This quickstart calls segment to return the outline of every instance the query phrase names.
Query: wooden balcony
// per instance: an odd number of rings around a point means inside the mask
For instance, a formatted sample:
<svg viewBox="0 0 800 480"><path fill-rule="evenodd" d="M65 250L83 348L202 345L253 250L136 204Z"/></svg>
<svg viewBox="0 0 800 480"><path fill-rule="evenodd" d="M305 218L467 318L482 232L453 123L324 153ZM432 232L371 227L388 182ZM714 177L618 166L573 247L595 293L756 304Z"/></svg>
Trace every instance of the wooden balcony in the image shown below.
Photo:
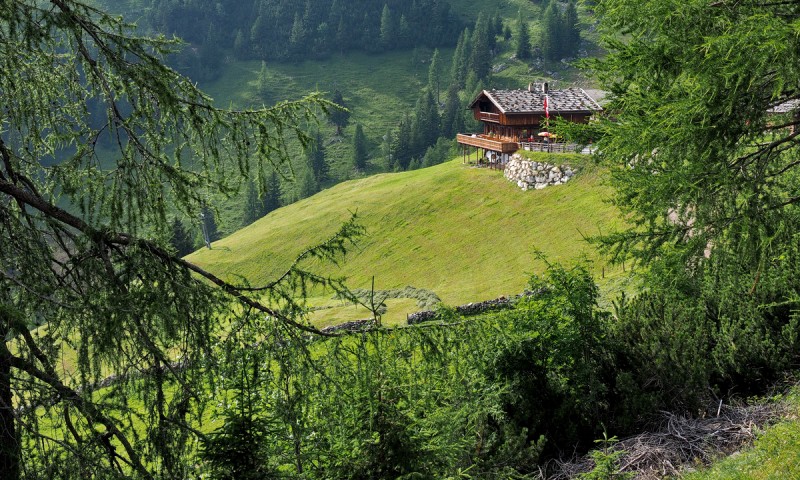
<svg viewBox="0 0 800 480"><path fill-rule="evenodd" d="M477 112L477 120L482 121L498 123L500 122L500 115L495 113L487 112Z"/></svg>
<svg viewBox="0 0 800 480"><path fill-rule="evenodd" d="M491 138L484 135L475 135L457 134L457 141L458 143L501 153L513 153L520 149L519 143L505 139L495 137Z"/></svg>

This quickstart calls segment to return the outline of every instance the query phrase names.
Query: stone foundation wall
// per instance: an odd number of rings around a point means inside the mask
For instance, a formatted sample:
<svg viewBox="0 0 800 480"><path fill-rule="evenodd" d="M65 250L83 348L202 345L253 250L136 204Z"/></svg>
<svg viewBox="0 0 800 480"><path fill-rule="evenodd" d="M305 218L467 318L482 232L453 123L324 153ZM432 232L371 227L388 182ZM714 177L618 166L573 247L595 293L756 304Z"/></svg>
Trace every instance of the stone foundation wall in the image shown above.
<svg viewBox="0 0 800 480"><path fill-rule="evenodd" d="M504 175L508 180L514 182L524 191L531 189L542 189L552 185L561 185L566 183L573 178L577 170L567 165L556 166L548 163L532 161L525 159L520 154L514 154L505 166Z"/></svg>

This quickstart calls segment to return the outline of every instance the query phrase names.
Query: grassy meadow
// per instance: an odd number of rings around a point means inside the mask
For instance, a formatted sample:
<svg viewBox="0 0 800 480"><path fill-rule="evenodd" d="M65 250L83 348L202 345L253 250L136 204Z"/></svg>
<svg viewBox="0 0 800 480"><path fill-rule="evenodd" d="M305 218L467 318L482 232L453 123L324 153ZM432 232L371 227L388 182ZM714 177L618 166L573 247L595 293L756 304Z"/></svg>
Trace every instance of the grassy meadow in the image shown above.
<svg viewBox="0 0 800 480"><path fill-rule="evenodd" d="M503 177L502 172L463 164L461 158L430 168L401 173L383 174L339 184L312 197L275 211L251 225L189 256L189 260L227 279L243 277L255 284L263 284L280 274L303 249L333 234L354 211L368 232L340 267L320 266L322 273L348 277L351 288L369 288L374 275L376 289L402 288L407 285L432 291L446 304L453 305L519 293L523 290L530 274L542 270L543 264L535 258L539 250L553 262L573 263L583 258L593 261L593 270L600 282L614 290L624 276L620 270L606 264L583 237L622 226L619 214L607 201L611 191L604 183L604 171L593 165L590 156L537 154L538 160L579 165L580 171L574 180L566 185L524 192ZM326 324L365 316L366 312L354 312L350 309L328 308L318 312L320 322ZM401 321L407 313L418 310L414 303L397 299L389 302L388 321ZM312 307L337 305L327 297L312 298Z"/></svg>

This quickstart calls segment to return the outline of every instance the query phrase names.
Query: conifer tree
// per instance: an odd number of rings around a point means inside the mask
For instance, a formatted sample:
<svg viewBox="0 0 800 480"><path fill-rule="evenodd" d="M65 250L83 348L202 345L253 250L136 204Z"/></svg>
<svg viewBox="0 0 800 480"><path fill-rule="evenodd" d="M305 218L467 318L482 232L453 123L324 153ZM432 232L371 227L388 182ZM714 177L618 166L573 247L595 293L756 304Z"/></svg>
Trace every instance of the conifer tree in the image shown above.
<svg viewBox="0 0 800 480"><path fill-rule="evenodd" d="M192 237L187 231L182 221L177 216L173 218L172 229L172 235L170 241L178 256L184 256L194 251L194 242L192 241Z"/></svg>
<svg viewBox="0 0 800 480"><path fill-rule="evenodd" d="M0 88L5 106L0 134L0 419L0 469L5 480L34 476L54 479L91 478L188 478L196 475L199 412L205 411L211 400L201 393L222 374L208 355L220 343L237 348L218 327L222 317L241 327L253 319L233 312L259 311L259 322L276 322L311 329L249 294L248 284L222 279L178 256L170 245L174 212L197 219L206 197L235 193L245 176L261 175L259 164L285 165L289 161L286 141L295 136L306 142L309 135L299 126L315 119L326 102L316 96L266 109L227 110L219 108L189 80L161 62L177 43L146 37L94 6L98 2L17 0L0 4ZM105 154L102 170L96 164L98 140L114 150ZM59 368L66 349L76 354L70 368ZM102 118L91 118L86 111L101 111ZM267 288L264 298L274 295L274 287ZM54 168L52 158L65 159Z"/></svg>
<svg viewBox="0 0 800 480"><path fill-rule="evenodd" d="M725 389L768 385L798 358L797 300L800 296L798 233L800 229L800 145L797 140L800 118L797 100L800 96L800 38L796 35L800 13L795 2L711 2L699 0L608 0L595 4L600 15L603 44L609 55L590 64L609 93L608 114L584 133L600 139L600 160L611 168L616 202L630 223L619 232L605 236L598 242L619 258L632 258L647 264L647 300L629 309L632 338L656 325L663 334L642 349L644 363L652 363L653 345L668 353L670 361L693 356L708 367L694 371L706 382L689 391L711 390L721 377L729 379ZM690 334L676 337L692 343L697 332L706 339L693 355L681 341L663 342L682 329ZM669 313L654 312L654 305L667 306ZM685 382L674 386L672 392L687 390ZM637 380L648 385L653 376Z"/></svg>
<svg viewBox="0 0 800 480"><path fill-rule="evenodd" d="M439 54L439 50L435 48L433 55L432 55L428 72L428 89L434 93L437 105L440 102L439 95L441 79Z"/></svg>
<svg viewBox="0 0 800 480"><path fill-rule="evenodd" d="M241 29L237 29L233 45L234 53L238 59L245 59L247 52L247 45L245 41L244 35Z"/></svg>
<svg viewBox="0 0 800 480"><path fill-rule="evenodd" d="M385 4L381 14L380 25L380 43L384 49L389 50L395 47L398 37L398 25L391 10L387 4Z"/></svg>
<svg viewBox="0 0 800 480"><path fill-rule="evenodd" d="M465 90L467 97L470 101L476 97L484 88L484 83L478 76L474 71L470 71L468 75L464 91Z"/></svg>
<svg viewBox="0 0 800 480"><path fill-rule="evenodd" d="M518 29L516 51L517 58L524 60L531 58L531 42L528 24L525 20L520 12L518 19Z"/></svg>
<svg viewBox="0 0 800 480"><path fill-rule="evenodd" d="M266 103L269 98L269 89L268 72L266 62L262 60L261 64L261 68L258 76L257 83L258 94L262 101Z"/></svg>
<svg viewBox="0 0 800 480"><path fill-rule="evenodd" d="M556 61L560 59L562 54L562 45L563 39L562 35L563 29L562 17L558 8L556 0L551 0L548 4L544 11L542 19L542 27L540 43L545 60Z"/></svg>
<svg viewBox="0 0 800 480"><path fill-rule="evenodd" d="M321 133L317 131L313 136L313 142L310 143L306 149L306 162L317 183L321 185L328 180L329 168L325 160L325 149Z"/></svg>
<svg viewBox="0 0 800 480"><path fill-rule="evenodd" d="M441 122L441 135L446 138L453 138L456 134L461 132L462 130L456 127L460 126L456 122L458 116L462 114L462 108L460 99L458 93L459 90L457 84L453 83L448 89L444 112L443 111Z"/></svg>
<svg viewBox="0 0 800 480"><path fill-rule="evenodd" d="M400 122L396 130L392 132L390 148L390 167L396 170L403 170L407 169L412 156L411 146L412 136L411 122L406 114Z"/></svg>
<svg viewBox="0 0 800 480"><path fill-rule="evenodd" d="M580 46L580 30L578 22L578 14L575 0L570 0L564 13L563 28L564 47L565 55L571 56L577 52Z"/></svg>
<svg viewBox="0 0 800 480"><path fill-rule="evenodd" d="M413 33L411 28L405 15L401 15L398 28L398 40L397 42L399 47L406 48L410 47L414 43L414 39L412 36Z"/></svg>
<svg viewBox="0 0 800 480"><path fill-rule="evenodd" d="M471 41L471 53L469 59L469 70L475 73L477 77L482 80L487 79L491 72L491 56L488 39L489 33L488 23L483 13L481 11L476 22Z"/></svg>
<svg viewBox="0 0 800 480"><path fill-rule="evenodd" d="M467 110L459 107L455 111L453 117L452 124L451 128L452 136L454 136L458 133L464 133L468 132L466 122L467 114ZM455 98L458 99L458 93L456 92ZM470 114L469 116L471 119L472 117ZM460 99L458 101L460 104Z"/></svg>
<svg viewBox="0 0 800 480"><path fill-rule="evenodd" d="M242 222L242 226L246 226L251 224L262 216L262 212L261 203L255 183L252 180L248 181Z"/></svg>
<svg viewBox="0 0 800 480"><path fill-rule="evenodd" d="M427 148L434 143L439 134L439 120L438 107L433 98L433 94L427 90L417 102L415 110L415 115L412 129L411 144L411 157L421 157Z"/></svg>
<svg viewBox="0 0 800 480"><path fill-rule="evenodd" d="M289 42L290 51L295 54L300 54L305 52L307 48L307 34L308 36L307 28L302 18L299 13L296 13L292 25Z"/></svg>
<svg viewBox="0 0 800 480"><path fill-rule="evenodd" d="M308 163L300 173L297 181L296 194L297 199L303 199L311 196L320 191L320 184L314 173L312 166Z"/></svg>
<svg viewBox="0 0 800 480"><path fill-rule="evenodd" d="M504 27L503 21L502 17L499 12L495 12L494 21L493 32L495 36L503 35Z"/></svg>
<svg viewBox="0 0 800 480"><path fill-rule="evenodd" d="M257 58L266 59L266 52L265 45L267 41L267 25L263 15L258 15L250 28L250 41L251 49Z"/></svg>
<svg viewBox="0 0 800 480"><path fill-rule="evenodd" d="M250 31L250 39L251 43L255 45L259 45L263 42L266 35L266 26L265 21L262 15L258 15L252 25Z"/></svg>
<svg viewBox="0 0 800 480"><path fill-rule="evenodd" d="M467 72L469 65L469 56L470 52L469 41L470 34L468 29L465 29L460 35L452 58L451 73L450 77L452 83L456 83L458 85L459 89L464 87L466 80Z"/></svg>
<svg viewBox="0 0 800 480"><path fill-rule="evenodd" d="M490 57L495 54L497 46L497 37L502 31L502 23L499 19L499 14L497 14L491 18L487 18L487 43L490 53ZM499 30L498 29L498 24L500 25Z"/></svg>
<svg viewBox="0 0 800 480"><path fill-rule="evenodd" d="M209 249L211 243L218 240L221 238L218 228L215 214L213 209L207 205L204 205L201 211L200 220L201 218L201 229L204 241Z"/></svg>
<svg viewBox="0 0 800 480"><path fill-rule="evenodd" d="M361 48L366 51L376 53L384 50L383 43L380 39L382 34L380 22L377 22L373 14L369 12L364 13L363 20L360 25L362 29L360 41Z"/></svg>
<svg viewBox="0 0 800 480"><path fill-rule="evenodd" d="M281 207L281 186L279 177L275 169L271 169L270 173L267 179L265 190L262 194L261 199L261 217Z"/></svg>
<svg viewBox="0 0 800 480"><path fill-rule="evenodd" d="M352 156L354 169L358 172L362 172L366 171L368 154L367 150L366 139L361 124L356 124L353 140L353 151Z"/></svg>
<svg viewBox="0 0 800 480"><path fill-rule="evenodd" d="M350 116L350 111L348 110L335 109L331 111L329 116L330 120L336 127L336 134L341 135L343 128L347 126ZM331 101L339 106L346 107L342 93L339 89L335 89L332 96Z"/></svg>

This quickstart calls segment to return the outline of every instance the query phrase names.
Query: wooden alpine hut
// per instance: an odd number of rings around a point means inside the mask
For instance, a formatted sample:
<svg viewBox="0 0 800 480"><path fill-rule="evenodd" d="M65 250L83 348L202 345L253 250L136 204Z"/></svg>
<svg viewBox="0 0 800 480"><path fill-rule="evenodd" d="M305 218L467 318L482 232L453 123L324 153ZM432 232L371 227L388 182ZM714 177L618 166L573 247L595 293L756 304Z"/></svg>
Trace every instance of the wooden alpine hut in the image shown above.
<svg viewBox="0 0 800 480"><path fill-rule="evenodd" d="M473 111L474 118L483 123L483 133L475 134L457 134L457 140L464 148L473 147L477 148L479 161L483 161L480 154L491 165L501 166L507 162L509 156L526 145L549 141L548 125L551 119L559 118L576 123L586 123L593 114L603 109L585 90L578 88L570 88L558 90L550 90L547 83L531 83L527 89L513 90L482 90L468 107Z"/></svg>

